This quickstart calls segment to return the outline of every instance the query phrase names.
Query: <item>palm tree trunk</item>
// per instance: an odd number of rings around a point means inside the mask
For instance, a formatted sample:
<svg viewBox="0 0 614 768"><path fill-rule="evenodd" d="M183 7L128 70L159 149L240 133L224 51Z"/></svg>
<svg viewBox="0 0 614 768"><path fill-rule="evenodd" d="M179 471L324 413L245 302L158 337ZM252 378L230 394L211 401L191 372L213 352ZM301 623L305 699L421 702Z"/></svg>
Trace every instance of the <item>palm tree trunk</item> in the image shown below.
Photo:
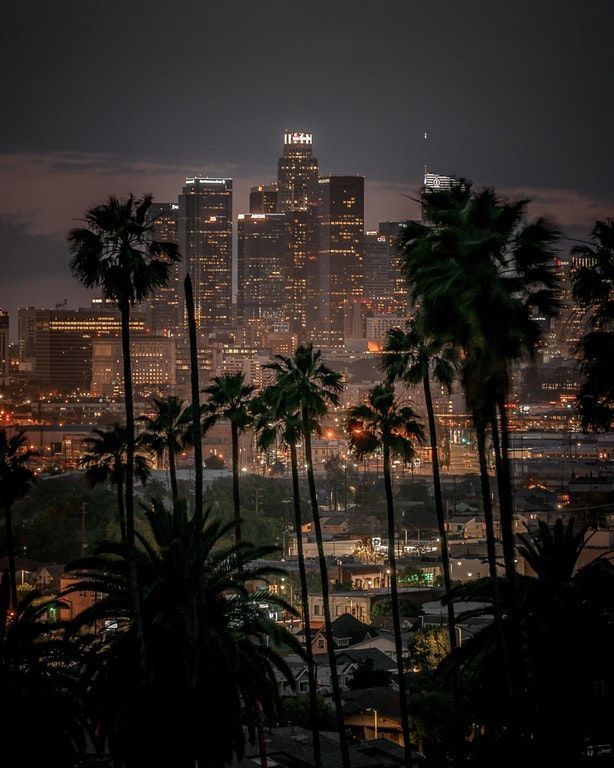
<svg viewBox="0 0 614 768"><path fill-rule="evenodd" d="M16 572L16 560L12 520L12 512L10 504L4 507L5 521L5 533L7 553L9 562L10 595L11 601L11 606L13 611L17 611L17 595Z"/></svg>
<svg viewBox="0 0 614 768"><path fill-rule="evenodd" d="M476 433L482 497L482 503L485 521L487 550L487 557L489 565L489 571L493 592L496 611L500 612L500 604L498 598L497 564L496 553L496 543L494 527L494 520L486 454L486 437L485 426L479 419L474 419L474 425Z"/></svg>
<svg viewBox="0 0 614 768"><path fill-rule="evenodd" d="M175 455L172 447L168 444L167 451L168 449L169 465L169 470L171 489L173 508L175 508L177 504L178 497L177 478L176 474Z"/></svg>
<svg viewBox="0 0 614 768"><path fill-rule="evenodd" d="M201 414L199 392L199 380L195 313L192 283L189 273L184 280L184 288L188 328L190 353L192 422L194 449L195 481L195 513L201 515L203 511L203 458L201 420Z"/></svg>
<svg viewBox="0 0 614 768"><path fill-rule="evenodd" d="M387 511L388 537L388 557L390 568L390 585L395 646L399 691L401 722L403 735L406 767L412 765L407 694L405 683L403 661L403 653L398 592L396 555L395 550L395 525L390 462L390 448L384 438L383 447L383 464Z"/></svg>
<svg viewBox="0 0 614 768"><path fill-rule="evenodd" d="M121 540L123 544L127 544L126 531L125 511L124 504L124 490L121 478L117 483L118 520L119 520Z"/></svg>
<svg viewBox="0 0 614 768"><path fill-rule="evenodd" d="M506 576L513 590L516 580L515 555L513 524L514 513L513 508L513 500L509 467L509 431L506 411L504 402L499 402L497 406L499 414L501 439L500 444L500 451L497 429L497 419L493 416L492 422L493 438L495 444L497 463L497 473L500 503L501 533Z"/></svg>
<svg viewBox="0 0 614 768"><path fill-rule="evenodd" d="M141 610L140 593L137 575L134 518L134 500L133 495L135 439L130 340L130 301L126 298L120 301L125 405L127 446L126 451L126 471L125 502L126 524L126 541L128 552L128 576L134 617L133 618L139 656L139 663L142 680L145 681L147 671L144 633Z"/></svg>
<svg viewBox="0 0 614 768"><path fill-rule="evenodd" d="M311 424L307 410L303 408L302 415L303 431L308 483L318 554L322 592L326 642L335 707L336 720L340 743L341 758L343 768L350 768L350 763L348 746L344 723L340 689L334 645L329 597L329 585L328 572L324 549L313 467L311 440Z"/></svg>
<svg viewBox="0 0 614 768"><path fill-rule="evenodd" d="M506 633L503 623L502 609L497 572L496 543L494 528L494 521L486 454L486 427L482 421L474 418L474 424L476 432L483 506L486 528L487 554L489 565L489 572L493 597L493 610L494 622L498 629L499 641L501 646L504 666L509 694L513 699L514 691L513 676L510 664L509 651Z"/></svg>
<svg viewBox="0 0 614 768"><path fill-rule="evenodd" d="M441 486L439 460L436 427L432 397L428 372L424 377L423 381L431 447L434 490L436 511L441 549L445 594L449 598L451 591L451 576L448 540L446 529ZM448 599L447 603L449 640L451 651L457 647L457 642L455 625L454 604Z"/></svg>
<svg viewBox="0 0 614 768"><path fill-rule="evenodd" d="M231 422L232 461L232 482L234 523L235 535L235 544L240 544L242 540L241 529L240 502L239 489L239 451L238 428L234 422Z"/></svg>
<svg viewBox="0 0 614 768"><path fill-rule="evenodd" d="M264 729L264 716L262 706L260 702L257 700L255 705L256 709L257 727L258 736L260 759L260 768L268 768L268 764L266 744Z"/></svg>
<svg viewBox="0 0 614 768"><path fill-rule="evenodd" d="M302 521L300 505L298 462L296 446L292 441L289 446L291 468L295 527L297 542L297 550L301 590L301 599L304 627L306 653L309 683L309 703L315 768L321 768L321 757L320 736L317 721L317 685L313 655L311 627L310 623L307 576L304 555L302 535Z"/></svg>

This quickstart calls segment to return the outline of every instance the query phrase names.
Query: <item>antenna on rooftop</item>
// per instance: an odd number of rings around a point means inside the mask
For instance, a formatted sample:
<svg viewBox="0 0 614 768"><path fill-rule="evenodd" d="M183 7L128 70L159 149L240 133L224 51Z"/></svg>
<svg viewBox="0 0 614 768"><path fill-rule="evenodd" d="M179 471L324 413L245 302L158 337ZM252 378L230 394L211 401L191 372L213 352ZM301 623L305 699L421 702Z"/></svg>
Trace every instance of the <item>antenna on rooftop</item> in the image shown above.
<svg viewBox="0 0 614 768"><path fill-rule="evenodd" d="M424 175L426 176L428 168L428 131L425 130L424 135Z"/></svg>

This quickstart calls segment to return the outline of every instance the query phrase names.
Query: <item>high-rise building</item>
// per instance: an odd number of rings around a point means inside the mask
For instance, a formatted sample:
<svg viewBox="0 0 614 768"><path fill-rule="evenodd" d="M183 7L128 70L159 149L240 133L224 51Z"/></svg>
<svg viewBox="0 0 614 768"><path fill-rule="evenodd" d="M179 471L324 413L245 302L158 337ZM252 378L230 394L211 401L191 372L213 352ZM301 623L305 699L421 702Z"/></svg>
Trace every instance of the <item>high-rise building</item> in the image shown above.
<svg viewBox="0 0 614 768"><path fill-rule="evenodd" d="M317 198L318 176L318 162L312 153L313 138L311 133L285 131L284 136L284 144L283 153L278 162L278 199L277 208L279 212L303 208L315 202Z"/></svg>
<svg viewBox="0 0 614 768"><path fill-rule="evenodd" d="M196 321L199 330L209 332L214 328L231 323L232 306L232 178L218 178L194 177L188 178L179 199L178 220L178 240L184 272L191 274L193 285Z"/></svg>
<svg viewBox="0 0 614 768"><path fill-rule="evenodd" d="M249 211L253 214L277 213L278 195L277 183L272 184L253 186L250 189L250 200Z"/></svg>
<svg viewBox="0 0 614 768"><path fill-rule="evenodd" d="M386 236L376 231L366 231L364 242L364 292L365 298L377 301L389 301L393 299L394 293L394 286L390 260L390 250Z"/></svg>
<svg viewBox="0 0 614 768"><path fill-rule="evenodd" d="M330 176L319 178L319 199L318 214L319 236L318 270L320 277L319 330L320 334L318 341L324 346L341 347L344 341L344 319L348 305L364 297L364 178L360 176Z"/></svg>
<svg viewBox="0 0 614 768"><path fill-rule="evenodd" d="M169 278L166 286L157 289L148 302L148 307L150 314L150 325L152 332L165 336L175 336L181 324L181 318L180 287L179 283L180 263L172 262L169 269ZM149 219L152 224L152 238L156 241L178 243L177 223L178 205L171 203L153 203L148 212Z"/></svg>
<svg viewBox="0 0 614 768"><path fill-rule="evenodd" d="M10 363L9 347L10 343L9 326L9 313L0 309L0 386L7 385L9 381Z"/></svg>
<svg viewBox="0 0 614 768"><path fill-rule="evenodd" d="M55 391L68 392L89 392L92 372L92 342L93 338L119 337L121 330L120 312L116 309L102 309L98 310L82 309L78 310L58 309L52 310L40 309L35 314L34 368L33 373L34 380L40 385ZM130 329L132 333L144 333L146 329L145 314L133 309L130 319Z"/></svg>
<svg viewBox="0 0 614 768"><path fill-rule="evenodd" d="M314 338L318 320L319 288L318 261L317 208L313 205L285 212L285 233L283 269L283 282L285 313L290 329L298 335L301 341Z"/></svg>
<svg viewBox="0 0 614 768"><path fill-rule="evenodd" d="M18 308L18 345L20 362L23 362L34 357L35 329L35 320L37 311L34 307Z"/></svg>
<svg viewBox="0 0 614 768"><path fill-rule="evenodd" d="M404 222L392 222L388 221L379 223L378 229L379 237L384 236L388 251L388 266L393 293L394 307L394 311L403 315L408 313L410 306L410 302L408 286L407 282L402 270L402 258L399 252L398 240L405 226Z"/></svg>
<svg viewBox="0 0 614 768"><path fill-rule="evenodd" d="M237 318L240 323L248 323L253 320L282 319L284 312L284 294L283 273L285 222L285 215L276 213L250 213L238 215L237 290Z"/></svg>

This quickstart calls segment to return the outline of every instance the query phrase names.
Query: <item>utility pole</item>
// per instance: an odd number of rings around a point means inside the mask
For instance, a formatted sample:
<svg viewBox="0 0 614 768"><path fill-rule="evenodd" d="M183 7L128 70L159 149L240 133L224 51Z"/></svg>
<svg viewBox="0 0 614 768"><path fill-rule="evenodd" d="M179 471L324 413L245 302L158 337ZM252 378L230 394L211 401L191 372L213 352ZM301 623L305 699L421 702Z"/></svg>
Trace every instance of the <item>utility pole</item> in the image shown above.
<svg viewBox="0 0 614 768"><path fill-rule="evenodd" d="M85 553L86 546L85 537L86 532L85 528L85 524L86 504L84 500L81 507L81 557L84 557Z"/></svg>

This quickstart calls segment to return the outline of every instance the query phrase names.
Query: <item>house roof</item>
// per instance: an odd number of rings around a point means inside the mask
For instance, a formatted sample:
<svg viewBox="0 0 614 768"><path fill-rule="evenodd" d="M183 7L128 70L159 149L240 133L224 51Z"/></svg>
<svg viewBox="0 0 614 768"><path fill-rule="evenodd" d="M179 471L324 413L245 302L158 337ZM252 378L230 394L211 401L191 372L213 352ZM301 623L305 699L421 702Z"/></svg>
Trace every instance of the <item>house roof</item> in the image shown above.
<svg viewBox="0 0 614 768"><path fill-rule="evenodd" d="M378 649L374 648L354 649L343 649L336 652L338 659L344 659L358 663L363 663L368 660L373 661L373 671L388 671L396 666L396 662L388 656Z"/></svg>
<svg viewBox="0 0 614 768"><path fill-rule="evenodd" d="M361 641L368 637L374 637L380 634L379 630L371 625L364 623L349 613L345 613L334 619L331 625L333 638L349 638L351 644Z"/></svg>

